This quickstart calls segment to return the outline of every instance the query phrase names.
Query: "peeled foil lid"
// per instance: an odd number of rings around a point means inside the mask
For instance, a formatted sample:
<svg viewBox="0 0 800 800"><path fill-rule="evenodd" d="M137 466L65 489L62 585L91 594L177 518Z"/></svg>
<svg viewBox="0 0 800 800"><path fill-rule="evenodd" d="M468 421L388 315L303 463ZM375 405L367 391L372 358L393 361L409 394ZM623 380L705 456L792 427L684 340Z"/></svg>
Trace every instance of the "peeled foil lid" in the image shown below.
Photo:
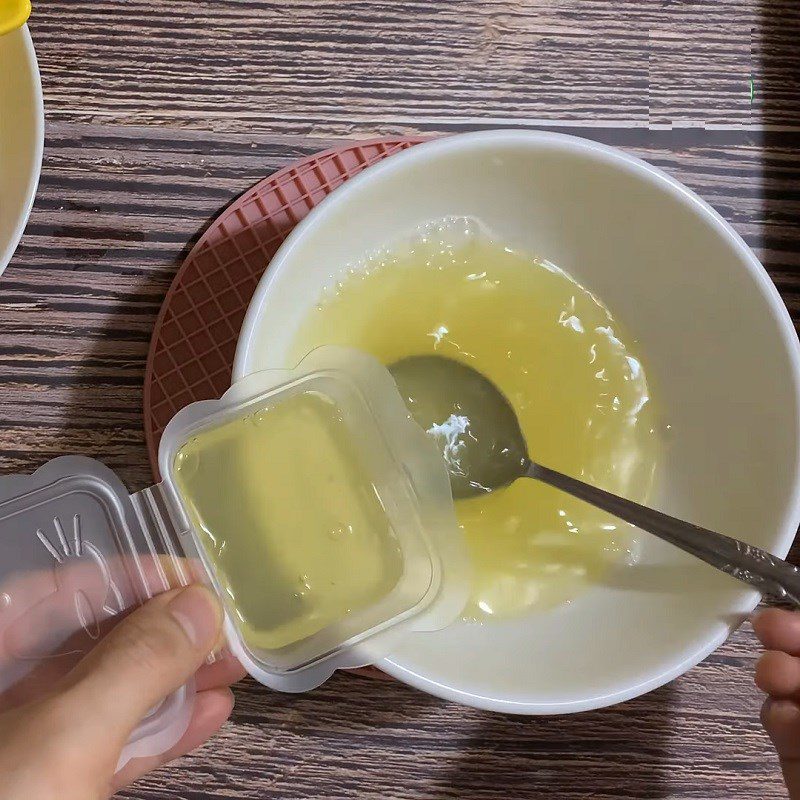
<svg viewBox="0 0 800 800"><path fill-rule="evenodd" d="M144 533L129 494L114 473L95 460L79 457L62 457L47 463L33 474L0 477L0 707L11 708L39 697L69 672L126 613L173 584L156 544ZM133 734L120 759L120 767L131 758L162 753L178 741L186 729L192 709L193 688L185 685L152 711Z"/></svg>

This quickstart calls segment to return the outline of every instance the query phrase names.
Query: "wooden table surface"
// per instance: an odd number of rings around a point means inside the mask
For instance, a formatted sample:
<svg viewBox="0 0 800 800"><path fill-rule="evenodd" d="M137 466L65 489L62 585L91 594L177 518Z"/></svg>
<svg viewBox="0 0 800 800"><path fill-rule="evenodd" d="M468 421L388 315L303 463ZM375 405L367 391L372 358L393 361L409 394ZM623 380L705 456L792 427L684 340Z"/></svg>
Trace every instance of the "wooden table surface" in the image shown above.
<svg viewBox="0 0 800 800"><path fill-rule="evenodd" d="M48 120L41 186L26 234L0 285L0 469L23 472L58 454L83 453L100 458L119 471L133 491L150 478L142 429L141 400L145 356L156 313L179 262L208 219L257 179L303 155L344 140L400 133L443 133L503 126L565 130L622 147L662 167L700 193L733 224L764 262L796 319L800 311L800 12L794 0L283 0L171 0L40 0L30 24L42 71ZM238 686L236 710L220 735L200 750L120 794L127 798L554 798L558 799L679 798L771 800L786 797L775 757L758 723L759 697L751 679L758 648L748 625L704 663L662 690L613 709L562 718L513 718L449 705L395 683L341 675L308 696L281 696L248 681Z"/></svg>

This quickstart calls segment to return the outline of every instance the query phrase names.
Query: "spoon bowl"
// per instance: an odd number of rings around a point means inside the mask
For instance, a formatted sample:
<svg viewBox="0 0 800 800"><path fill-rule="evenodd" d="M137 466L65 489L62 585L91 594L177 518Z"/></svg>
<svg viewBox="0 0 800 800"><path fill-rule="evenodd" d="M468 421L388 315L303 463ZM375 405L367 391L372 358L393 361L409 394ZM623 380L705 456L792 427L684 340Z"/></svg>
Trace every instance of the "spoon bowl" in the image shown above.
<svg viewBox="0 0 800 800"><path fill-rule="evenodd" d="M389 368L413 418L436 442L448 467L453 496L458 499L484 494L509 484L524 474L528 458L526 443L515 412L506 398L489 379L467 365L450 358L434 355L406 357Z"/></svg>

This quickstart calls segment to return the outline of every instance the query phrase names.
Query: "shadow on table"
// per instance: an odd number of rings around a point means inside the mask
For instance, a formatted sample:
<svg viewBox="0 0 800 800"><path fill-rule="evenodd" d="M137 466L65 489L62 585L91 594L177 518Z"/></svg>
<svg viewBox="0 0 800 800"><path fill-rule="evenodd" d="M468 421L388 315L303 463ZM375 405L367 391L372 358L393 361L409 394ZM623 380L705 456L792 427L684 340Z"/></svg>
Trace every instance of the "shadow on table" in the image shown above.
<svg viewBox="0 0 800 800"><path fill-rule="evenodd" d="M669 797L665 776L665 763L670 724L669 705L670 689L664 688L644 699L631 701L622 708L557 717L525 718L484 714L476 733L452 767L448 783L433 797L440 798L500 797L531 798L549 797L557 800L590 797L596 800L627 797L648 800Z"/></svg>
<svg viewBox="0 0 800 800"><path fill-rule="evenodd" d="M546 797L559 800L636 798L640 800L658 800L669 796L666 778L666 757L670 727L670 688L664 688L618 707L580 714L555 717L526 717L483 712L448 703L411 689L395 681L341 675L309 695L286 697L245 681L237 690L237 702L232 719L235 724L254 723L268 732L272 752L261 766L256 758L247 765L253 776L252 789L274 768L273 759L281 760L282 736L294 752L285 787L269 778L269 787L279 797L284 790L303 791L296 781L306 771L297 765L310 756L314 764L314 797L420 797L429 800L511 798L522 800ZM250 753L263 754L256 743Z"/></svg>

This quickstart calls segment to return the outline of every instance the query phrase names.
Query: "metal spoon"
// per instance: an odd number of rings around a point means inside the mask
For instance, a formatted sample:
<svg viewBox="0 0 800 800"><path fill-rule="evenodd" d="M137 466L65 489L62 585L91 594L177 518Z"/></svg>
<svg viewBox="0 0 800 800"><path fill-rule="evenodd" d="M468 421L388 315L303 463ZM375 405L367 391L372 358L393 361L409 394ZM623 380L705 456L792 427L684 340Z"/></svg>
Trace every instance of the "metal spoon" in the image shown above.
<svg viewBox="0 0 800 800"><path fill-rule="evenodd" d="M643 529L695 556L710 565L756 588L759 592L800 604L800 570L760 548L672 517L610 493L536 463L529 457L526 443L513 408L499 389L484 376L467 365L438 355L408 357L389 367L412 416L439 444L449 472L454 498L468 498L499 489L522 477L532 478L550 485Z"/></svg>

